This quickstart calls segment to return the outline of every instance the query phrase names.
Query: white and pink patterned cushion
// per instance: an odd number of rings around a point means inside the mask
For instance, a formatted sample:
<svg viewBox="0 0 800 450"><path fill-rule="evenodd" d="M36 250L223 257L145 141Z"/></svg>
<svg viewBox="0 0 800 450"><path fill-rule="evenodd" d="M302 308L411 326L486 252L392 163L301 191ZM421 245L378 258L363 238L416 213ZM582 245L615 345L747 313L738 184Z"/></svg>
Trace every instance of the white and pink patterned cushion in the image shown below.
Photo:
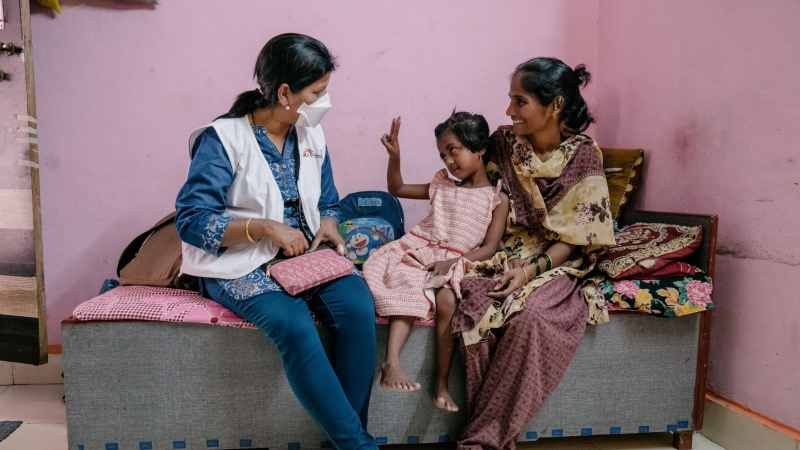
<svg viewBox="0 0 800 450"><path fill-rule="evenodd" d="M203 323L244 328L256 328L254 325L214 301L205 298L193 291L143 286L121 286L80 304L73 312L74 319L85 321L96 320L140 320L174 322Z"/></svg>

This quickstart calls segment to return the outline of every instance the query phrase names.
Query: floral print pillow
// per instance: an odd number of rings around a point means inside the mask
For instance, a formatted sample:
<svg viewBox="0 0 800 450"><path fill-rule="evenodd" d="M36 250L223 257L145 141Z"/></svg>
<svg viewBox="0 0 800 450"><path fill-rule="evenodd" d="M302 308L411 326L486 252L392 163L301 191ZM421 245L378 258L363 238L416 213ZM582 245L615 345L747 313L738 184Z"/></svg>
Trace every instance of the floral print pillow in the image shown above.
<svg viewBox="0 0 800 450"><path fill-rule="evenodd" d="M694 252L702 244L702 228L698 226L685 226L657 223L636 223L624 229L615 235L617 245L604 252L599 259L597 268L612 279L651 279L689 275L693 274L686 263L679 263Z"/></svg>
<svg viewBox="0 0 800 450"><path fill-rule="evenodd" d="M687 315L714 308L711 297L713 288L712 280L699 269L695 269L694 275L682 277L677 277L647 280L612 280L601 275L591 278L599 287L610 306L609 309L635 309L653 315L667 318Z"/></svg>

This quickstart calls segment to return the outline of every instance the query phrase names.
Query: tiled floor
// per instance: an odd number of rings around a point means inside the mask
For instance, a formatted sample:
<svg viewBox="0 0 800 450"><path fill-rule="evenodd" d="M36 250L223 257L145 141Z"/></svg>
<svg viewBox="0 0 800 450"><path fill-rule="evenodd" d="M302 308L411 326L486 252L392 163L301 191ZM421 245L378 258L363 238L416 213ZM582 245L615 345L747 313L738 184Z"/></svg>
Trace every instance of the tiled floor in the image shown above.
<svg viewBox="0 0 800 450"><path fill-rule="evenodd" d="M22 425L9 436L0 443L0 450L67 450L66 410L62 401L63 391L63 385L28 385L0 386L0 420L24 421Z"/></svg>
<svg viewBox="0 0 800 450"><path fill-rule="evenodd" d="M20 420L24 423L7 438L0 443L0 450L67 450L66 411L61 398L63 394L63 385L16 385L14 386L0 386L0 420ZM517 449L602 450L627 449L668 450L673 448L671 444L671 435L667 433L655 433L646 435L610 436L599 436L583 438L569 438L543 439L537 442L521 443ZM381 448L399 450L449 450L453 448L452 443L432 445L398 446L386 446ZM695 435L694 442L694 450L725 450L700 435Z"/></svg>

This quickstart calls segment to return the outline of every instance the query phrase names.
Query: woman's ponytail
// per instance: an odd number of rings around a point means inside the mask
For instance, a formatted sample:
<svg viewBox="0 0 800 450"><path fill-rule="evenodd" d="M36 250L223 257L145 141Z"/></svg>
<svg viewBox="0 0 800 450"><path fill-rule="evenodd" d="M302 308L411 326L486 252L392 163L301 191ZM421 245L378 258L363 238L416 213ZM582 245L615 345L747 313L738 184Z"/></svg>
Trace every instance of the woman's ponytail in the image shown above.
<svg viewBox="0 0 800 450"><path fill-rule="evenodd" d="M575 76L577 80L577 87L581 88L589 84L591 80L591 74L587 70L585 64L580 64L573 69Z"/></svg>
<svg viewBox="0 0 800 450"><path fill-rule="evenodd" d="M262 108L266 106L266 102L263 96L259 90L255 89L241 93L236 99L229 111L229 112L217 118L236 118L245 116L257 109Z"/></svg>

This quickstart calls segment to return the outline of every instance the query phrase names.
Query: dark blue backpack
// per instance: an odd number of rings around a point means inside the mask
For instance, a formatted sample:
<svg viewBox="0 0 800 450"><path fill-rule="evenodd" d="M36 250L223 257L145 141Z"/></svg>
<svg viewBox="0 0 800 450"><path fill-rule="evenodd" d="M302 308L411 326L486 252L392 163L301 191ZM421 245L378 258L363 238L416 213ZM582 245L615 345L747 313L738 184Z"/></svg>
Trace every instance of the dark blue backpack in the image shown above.
<svg viewBox="0 0 800 450"><path fill-rule="evenodd" d="M383 191L362 191L347 195L340 201L341 217L339 228L339 232L345 241L347 249L346 255L352 262L358 266L362 265L373 251L385 244L401 237L405 234L403 209L398 199Z"/></svg>

